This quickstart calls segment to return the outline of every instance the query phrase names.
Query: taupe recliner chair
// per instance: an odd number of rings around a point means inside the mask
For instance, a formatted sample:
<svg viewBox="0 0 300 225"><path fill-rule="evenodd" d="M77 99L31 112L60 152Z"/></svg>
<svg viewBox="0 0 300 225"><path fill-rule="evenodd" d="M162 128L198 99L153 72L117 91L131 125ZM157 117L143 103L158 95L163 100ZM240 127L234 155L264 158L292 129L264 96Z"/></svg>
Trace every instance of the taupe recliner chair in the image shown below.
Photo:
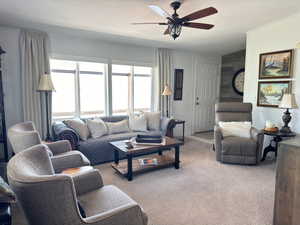
<svg viewBox="0 0 300 225"><path fill-rule="evenodd" d="M252 103L237 103L234 102L230 103L217 103L215 106L215 115L216 113L215 121L216 125L214 131L214 145L216 153L216 160L224 163L245 164L257 164L260 162L262 153L264 138L264 134L260 131L253 127L251 129L251 138L236 137L236 136L223 137L221 128L218 125L220 121L226 122L241 121L248 121L252 122Z"/></svg>
<svg viewBox="0 0 300 225"><path fill-rule="evenodd" d="M74 180L74 178L65 174L55 174L47 149L46 145L36 145L17 154L9 161L7 168L7 174L10 185L16 194L17 199L21 206L30 225L126 225L147 225L147 217L140 206L128 196L116 187L111 185L104 186L99 171L95 169L87 171L87 173L81 174L81 180Z"/></svg>
<svg viewBox="0 0 300 225"><path fill-rule="evenodd" d="M69 142L70 141L62 140L64 141L59 141L46 144L48 148L48 152L51 157L52 163L56 173L58 173L65 169L86 166L90 165L89 161L81 152L77 151L73 151ZM13 126L8 129L8 138L12 146L13 152L16 154L28 148L42 143L40 136L34 125L32 121L20 123Z"/></svg>

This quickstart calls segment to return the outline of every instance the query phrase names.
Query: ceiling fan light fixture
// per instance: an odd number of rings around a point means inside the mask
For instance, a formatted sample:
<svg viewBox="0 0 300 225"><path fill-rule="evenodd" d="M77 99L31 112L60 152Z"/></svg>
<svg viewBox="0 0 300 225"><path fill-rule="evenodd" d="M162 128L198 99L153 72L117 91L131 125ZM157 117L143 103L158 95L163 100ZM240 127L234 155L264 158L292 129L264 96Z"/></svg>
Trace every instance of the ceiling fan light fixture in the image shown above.
<svg viewBox="0 0 300 225"><path fill-rule="evenodd" d="M180 24L170 24L169 28L170 32L170 36L173 37L174 40L180 36L182 28L182 25Z"/></svg>

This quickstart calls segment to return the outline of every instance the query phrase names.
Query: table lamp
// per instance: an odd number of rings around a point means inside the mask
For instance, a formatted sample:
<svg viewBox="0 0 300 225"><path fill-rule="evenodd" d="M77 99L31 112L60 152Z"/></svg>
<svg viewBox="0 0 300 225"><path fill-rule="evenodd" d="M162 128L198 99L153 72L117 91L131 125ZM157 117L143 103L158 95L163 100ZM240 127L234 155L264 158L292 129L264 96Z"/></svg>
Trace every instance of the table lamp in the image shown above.
<svg viewBox="0 0 300 225"><path fill-rule="evenodd" d="M162 96L166 96L167 102L167 109L166 114L167 112L167 117L169 117L169 96L173 95L172 94L172 91L168 85L169 84L166 84L163 93L162 91Z"/></svg>
<svg viewBox="0 0 300 225"><path fill-rule="evenodd" d="M50 93L56 90L55 89L50 75L51 74L45 74L41 76L40 79L39 85L37 91L39 92L43 92L45 93L46 103L46 112L47 126L46 141L49 141L50 139L49 124L49 120L48 103L48 97L49 93Z"/></svg>
<svg viewBox="0 0 300 225"><path fill-rule="evenodd" d="M289 111L289 109L294 109L298 108L298 104L297 106L295 95L290 93L285 93L287 94L284 94L280 104L279 103L279 108L287 109L286 110L282 118L283 122L284 122L284 126L280 129L280 132L285 133L290 133L292 132L289 126L288 125L291 120L292 119L291 114Z"/></svg>

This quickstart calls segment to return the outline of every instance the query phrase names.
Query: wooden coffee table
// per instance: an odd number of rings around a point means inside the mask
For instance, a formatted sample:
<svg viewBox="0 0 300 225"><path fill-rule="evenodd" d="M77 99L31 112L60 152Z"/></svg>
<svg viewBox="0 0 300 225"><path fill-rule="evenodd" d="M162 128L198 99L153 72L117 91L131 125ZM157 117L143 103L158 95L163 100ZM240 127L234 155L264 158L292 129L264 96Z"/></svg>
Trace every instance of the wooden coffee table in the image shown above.
<svg viewBox="0 0 300 225"><path fill-rule="evenodd" d="M176 170L180 168L180 146L184 144L176 139L165 137L166 141L165 145L134 145L134 147L130 149L127 148L124 141L118 141L109 143L114 146L114 164L111 165L115 170L124 176L130 181L133 179L133 174L170 166L174 166ZM159 154L155 157L159 163L156 165L146 165L144 166L139 164L138 160L133 160L133 158L143 155L148 154L157 153ZM119 152L125 153L127 160L127 164L125 160L125 162L119 162ZM163 151L174 149L174 158L169 155L163 155Z"/></svg>

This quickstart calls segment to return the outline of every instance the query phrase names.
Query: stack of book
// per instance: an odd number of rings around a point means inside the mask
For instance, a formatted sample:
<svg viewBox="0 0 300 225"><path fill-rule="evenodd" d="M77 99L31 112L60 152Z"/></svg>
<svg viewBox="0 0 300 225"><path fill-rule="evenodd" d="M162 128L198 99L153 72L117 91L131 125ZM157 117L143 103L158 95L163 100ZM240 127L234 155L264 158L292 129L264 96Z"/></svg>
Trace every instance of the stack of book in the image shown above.
<svg viewBox="0 0 300 225"><path fill-rule="evenodd" d="M155 158L143 158L145 159L140 159L138 160L141 166L150 166L157 165L158 163L157 159Z"/></svg>
<svg viewBox="0 0 300 225"><path fill-rule="evenodd" d="M163 137L161 136L144 135L137 135L137 137L135 139L136 143L139 144L161 144L163 141Z"/></svg>

